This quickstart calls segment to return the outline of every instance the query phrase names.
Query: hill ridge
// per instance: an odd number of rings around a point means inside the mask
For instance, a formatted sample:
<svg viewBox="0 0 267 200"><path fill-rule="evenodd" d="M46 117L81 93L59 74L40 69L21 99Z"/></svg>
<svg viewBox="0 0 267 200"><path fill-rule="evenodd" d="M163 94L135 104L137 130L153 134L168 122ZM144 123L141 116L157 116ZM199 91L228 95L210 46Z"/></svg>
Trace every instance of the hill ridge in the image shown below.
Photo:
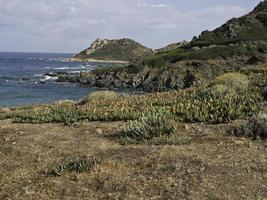
<svg viewBox="0 0 267 200"><path fill-rule="evenodd" d="M80 59L113 60L117 60L128 61L142 58L143 56L152 54L152 50L133 40L128 38L124 38L120 39L96 39L89 47L73 57L79 59Z"/></svg>

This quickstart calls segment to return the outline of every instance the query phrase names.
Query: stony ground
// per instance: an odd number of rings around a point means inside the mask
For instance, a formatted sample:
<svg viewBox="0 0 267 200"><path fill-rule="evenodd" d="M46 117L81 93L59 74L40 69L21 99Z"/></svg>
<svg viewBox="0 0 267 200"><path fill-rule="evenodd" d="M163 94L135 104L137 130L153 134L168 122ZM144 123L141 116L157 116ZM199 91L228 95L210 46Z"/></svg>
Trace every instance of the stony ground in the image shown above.
<svg viewBox="0 0 267 200"><path fill-rule="evenodd" d="M189 125L177 124L178 128L175 142L171 145L167 144L159 144L121 145L114 136L118 131L118 127L122 126L124 122L110 123L79 123L69 127L56 124L35 125L29 124L13 124L8 120L0 122L0 199L36 199L40 200L45 199L57 200L94 199L184 199L253 199L258 200L267 199L267 142L258 140L258 141L226 135L224 131L225 125L210 126L206 125ZM53 165L57 162L70 158L100 154L105 155L103 162L90 171L81 173L67 173L59 177L51 174Z"/></svg>

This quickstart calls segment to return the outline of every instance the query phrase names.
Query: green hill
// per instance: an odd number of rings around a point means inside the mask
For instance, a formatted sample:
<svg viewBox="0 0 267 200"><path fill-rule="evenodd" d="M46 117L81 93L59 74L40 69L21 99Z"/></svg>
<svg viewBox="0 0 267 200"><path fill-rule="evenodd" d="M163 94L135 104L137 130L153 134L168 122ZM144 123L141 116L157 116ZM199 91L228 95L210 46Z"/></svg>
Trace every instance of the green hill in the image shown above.
<svg viewBox="0 0 267 200"><path fill-rule="evenodd" d="M166 48L161 51L159 51L154 55L144 60L143 64L153 67L157 67L165 65L168 63L175 63L182 60L205 60L221 58L226 59L232 58L236 56L251 56L257 53L265 53L267 50L267 1L265 0L258 5L252 12L239 18L233 18L218 28L212 31L203 31L198 37L194 37L192 41L187 45L175 48Z"/></svg>
<svg viewBox="0 0 267 200"><path fill-rule="evenodd" d="M152 50L138 43L133 40L123 38L125 39L113 40L108 40L106 39L102 40L98 39L92 43L90 47L84 50L78 54L74 56L74 58L83 59L109 60L114 60L129 61L143 58L145 56L153 54Z"/></svg>
<svg viewBox="0 0 267 200"><path fill-rule="evenodd" d="M226 23L220 27L212 31L203 31L199 37L194 37L191 43L192 46L206 46L212 44L220 45L225 44L241 42L250 41L257 41L262 40L267 41L267 1L265 0L258 5L253 11L246 15L239 18L234 18L230 20Z"/></svg>

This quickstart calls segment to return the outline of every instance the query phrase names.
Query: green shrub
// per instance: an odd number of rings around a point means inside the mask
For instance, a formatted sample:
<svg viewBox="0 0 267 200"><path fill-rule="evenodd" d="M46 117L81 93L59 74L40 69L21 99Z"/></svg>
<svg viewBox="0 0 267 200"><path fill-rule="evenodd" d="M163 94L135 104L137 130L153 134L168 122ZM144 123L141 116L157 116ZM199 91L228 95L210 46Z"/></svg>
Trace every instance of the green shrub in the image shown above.
<svg viewBox="0 0 267 200"><path fill-rule="evenodd" d="M265 101L267 101L267 86L265 86L262 90L262 95Z"/></svg>
<svg viewBox="0 0 267 200"><path fill-rule="evenodd" d="M115 91L110 91L107 90L103 91L98 91L91 93L85 97L80 101L80 104L85 104L92 101L93 101L110 100L115 99L119 97L118 93L114 92Z"/></svg>
<svg viewBox="0 0 267 200"><path fill-rule="evenodd" d="M244 90L232 90L223 95L218 95L215 91L208 89L191 89L159 93L155 93L140 95L121 95L117 98L96 100L90 100L85 103L43 105L24 108L19 108L12 110L8 113L3 115L3 118L8 119L6 118L14 119L14 122L25 123L61 123L68 124L84 120L93 121L121 121L134 120L138 119L144 115L160 110L164 110L169 113L175 116L178 121L185 122L196 122L219 123L223 123L242 118L246 118L258 113L260 108L260 103L262 99L258 92L248 89Z"/></svg>
<svg viewBox="0 0 267 200"><path fill-rule="evenodd" d="M267 26L267 12L261 12L255 17L258 19L266 26Z"/></svg>
<svg viewBox="0 0 267 200"><path fill-rule="evenodd" d="M163 57L159 56L153 56L153 57L149 59L144 61L144 64L149 66L150 67L155 68L159 68L163 67L166 63L165 59Z"/></svg>
<svg viewBox="0 0 267 200"><path fill-rule="evenodd" d="M187 69L186 74L184 78L184 88L189 88L194 85L194 83L196 80L196 78L193 73L189 70L188 71Z"/></svg>
<svg viewBox="0 0 267 200"><path fill-rule="evenodd" d="M9 115L12 111L8 108L1 108L0 106L0 120L3 119L7 118L8 115L9 117Z"/></svg>
<svg viewBox="0 0 267 200"><path fill-rule="evenodd" d="M216 84L218 85L213 85L212 87L212 91L213 91L215 95L226 95L230 90L231 92L231 88L228 87L228 86L221 84Z"/></svg>
<svg viewBox="0 0 267 200"><path fill-rule="evenodd" d="M263 43L263 44L258 45L258 47L257 47L259 52L262 53L266 53L267 51L267 44Z"/></svg>
<svg viewBox="0 0 267 200"><path fill-rule="evenodd" d="M249 88L250 82L247 76L243 74L234 72L230 72L232 73L227 73L220 76L219 76L214 80L213 85L222 85L227 86L231 91L231 89L238 90L245 90ZM221 88L222 90L222 86L218 86Z"/></svg>
<svg viewBox="0 0 267 200"><path fill-rule="evenodd" d="M156 137L165 136L170 136L175 133L175 129L176 129L174 121L170 119L168 115L166 113L158 112L154 112L143 116L139 119L134 121L131 121L129 125L125 127L122 131L122 140L128 142L134 141L138 142L148 140L150 140Z"/></svg>
<svg viewBox="0 0 267 200"><path fill-rule="evenodd" d="M70 159L56 164L53 168L53 174L60 176L64 174L66 172L74 172L79 173L90 170L102 162L102 159L99 157L94 157L92 158L80 158Z"/></svg>
<svg viewBox="0 0 267 200"><path fill-rule="evenodd" d="M251 91L229 92L225 95L216 95L213 91L207 90L202 91L195 91L189 94L185 95L183 102L179 103L175 106L171 108L171 112L175 114L179 121L190 122L197 122L220 123L224 123L233 120L246 117L251 116L259 111L259 103L261 99L258 93Z"/></svg>
<svg viewBox="0 0 267 200"><path fill-rule="evenodd" d="M236 136L246 137L250 137L251 138L256 139L259 137L262 139L267 139L267 115L265 114L260 114L257 116L251 117L248 122L244 122L240 124L230 126L230 127L226 129L226 132L232 134Z"/></svg>
<svg viewBox="0 0 267 200"><path fill-rule="evenodd" d="M132 74L136 74L140 72L144 69L144 64L143 66L140 62L140 64L132 64L126 67L125 66L125 70L128 71L126 72Z"/></svg>
<svg viewBox="0 0 267 200"><path fill-rule="evenodd" d="M255 140L258 136L259 137L262 139L267 139L267 114L263 113L260 114L256 117L251 120L250 121L252 129L252 133Z"/></svg>

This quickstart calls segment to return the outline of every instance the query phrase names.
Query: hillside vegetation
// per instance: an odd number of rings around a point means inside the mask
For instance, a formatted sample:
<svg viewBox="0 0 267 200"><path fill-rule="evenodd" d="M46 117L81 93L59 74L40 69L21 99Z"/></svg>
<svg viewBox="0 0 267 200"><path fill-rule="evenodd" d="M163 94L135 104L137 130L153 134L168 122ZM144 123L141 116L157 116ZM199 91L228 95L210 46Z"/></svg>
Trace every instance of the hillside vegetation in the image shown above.
<svg viewBox="0 0 267 200"><path fill-rule="evenodd" d="M229 72L235 72L246 73L256 86L263 92L266 90L267 64L267 34L266 13L267 1L265 0L258 5L253 11L239 18L235 18L230 20L220 27L212 31L205 31L201 33L199 37L194 37L191 42L183 42L171 44L164 48L156 50L153 52L136 44L129 40L107 41L98 41L93 46L76 56L84 57L95 55L101 59L117 59L130 60L130 64L121 66L115 65L96 69L91 72L85 72L75 77L59 75L59 81L68 81L83 84L81 85L105 88L136 89L150 92L153 91L164 91L172 89L181 89L193 86L199 86L208 82L218 75ZM133 45L128 45L129 48L124 49L123 41L128 41ZM143 52L133 55L129 56L133 52Z"/></svg>
<svg viewBox="0 0 267 200"><path fill-rule="evenodd" d="M74 56L74 58L81 59L86 59L107 60L129 61L133 61L132 60L140 59L148 55L152 55L152 50L147 48L131 39L108 40L106 39L102 40L98 39L92 43L90 47L84 50L78 54Z"/></svg>

